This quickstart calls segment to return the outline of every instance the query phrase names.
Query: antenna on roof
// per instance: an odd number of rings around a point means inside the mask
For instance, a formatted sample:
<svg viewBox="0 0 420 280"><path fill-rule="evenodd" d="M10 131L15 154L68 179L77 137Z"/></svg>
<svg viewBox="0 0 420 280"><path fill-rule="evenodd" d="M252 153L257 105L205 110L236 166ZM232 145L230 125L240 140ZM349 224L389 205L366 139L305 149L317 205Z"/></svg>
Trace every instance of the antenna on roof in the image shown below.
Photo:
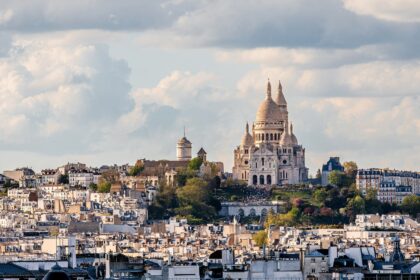
<svg viewBox="0 0 420 280"><path fill-rule="evenodd" d="M185 124L183 130L184 137L186 137L186 133Z"/></svg>

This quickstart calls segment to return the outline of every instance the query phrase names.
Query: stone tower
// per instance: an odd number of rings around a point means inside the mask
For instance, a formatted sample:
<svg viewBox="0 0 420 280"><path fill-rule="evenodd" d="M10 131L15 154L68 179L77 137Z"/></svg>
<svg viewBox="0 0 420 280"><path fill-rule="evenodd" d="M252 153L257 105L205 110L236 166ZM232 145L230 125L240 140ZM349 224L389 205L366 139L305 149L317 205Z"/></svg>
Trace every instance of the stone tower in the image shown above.
<svg viewBox="0 0 420 280"><path fill-rule="evenodd" d="M185 127L184 129L184 135L177 143L177 160L180 161L187 161L191 160L192 156L192 143L186 138L185 133Z"/></svg>

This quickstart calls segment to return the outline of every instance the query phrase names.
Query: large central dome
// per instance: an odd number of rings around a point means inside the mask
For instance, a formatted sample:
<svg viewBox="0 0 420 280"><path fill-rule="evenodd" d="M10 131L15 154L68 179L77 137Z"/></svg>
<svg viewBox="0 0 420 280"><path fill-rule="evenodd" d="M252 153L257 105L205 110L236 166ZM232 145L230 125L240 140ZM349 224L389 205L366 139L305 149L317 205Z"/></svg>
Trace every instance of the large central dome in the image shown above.
<svg viewBox="0 0 420 280"><path fill-rule="evenodd" d="M271 86L270 82L268 82L267 87L267 94L265 99L260 105L257 112L256 118L256 122L277 122L281 120L282 118L281 112L280 112L278 104L274 102L271 96Z"/></svg>

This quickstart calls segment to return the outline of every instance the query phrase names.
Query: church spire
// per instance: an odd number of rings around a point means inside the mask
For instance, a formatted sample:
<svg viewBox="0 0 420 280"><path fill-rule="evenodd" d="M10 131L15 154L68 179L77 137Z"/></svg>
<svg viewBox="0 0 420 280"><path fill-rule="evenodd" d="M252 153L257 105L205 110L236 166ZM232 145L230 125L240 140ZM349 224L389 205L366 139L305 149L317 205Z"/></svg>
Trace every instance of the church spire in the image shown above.
<svg viewBox="0 0 420 280"><path fill-rule="evenodd" d="M280 81L279 79L278 92L275 102L280 106L287 106L287 103L283 93L282 86Z"/></svg>
<svg viewBox="0 0 420 280"><path fill-rule="evenodd" d="M268 78L267 87L267 92L266 95L267 93L267 98L271 98L271 86L270 81Z"/></svg>
<svg viewBox="0 0 420 280"><path fill-rule="evenodd" d="M247 121L246 126L246 133L249 133L249 125Z"/></svg>

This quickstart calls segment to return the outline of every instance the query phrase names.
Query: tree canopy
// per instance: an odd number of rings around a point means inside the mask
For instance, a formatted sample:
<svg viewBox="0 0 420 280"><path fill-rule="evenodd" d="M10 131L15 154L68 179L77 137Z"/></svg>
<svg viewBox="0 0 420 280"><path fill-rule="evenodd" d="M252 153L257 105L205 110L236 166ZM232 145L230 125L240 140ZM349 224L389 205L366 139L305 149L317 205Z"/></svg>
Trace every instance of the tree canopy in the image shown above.
<svg viewBox="0 0 420 280"><path fill-rule="evenodd" d="M420 197L416 195L413 194L405 197L402 202L401 207L404 211L415 217L420 213Z"/></svg>
<svg viewBox="0 0 420 280"><path fill-rule="evenodd" d="M191 170L195 170L195 171L199 170L201 165L203 161L201 157L196 157L192 159L191 160L188 165L188 169Z"/></svg>

